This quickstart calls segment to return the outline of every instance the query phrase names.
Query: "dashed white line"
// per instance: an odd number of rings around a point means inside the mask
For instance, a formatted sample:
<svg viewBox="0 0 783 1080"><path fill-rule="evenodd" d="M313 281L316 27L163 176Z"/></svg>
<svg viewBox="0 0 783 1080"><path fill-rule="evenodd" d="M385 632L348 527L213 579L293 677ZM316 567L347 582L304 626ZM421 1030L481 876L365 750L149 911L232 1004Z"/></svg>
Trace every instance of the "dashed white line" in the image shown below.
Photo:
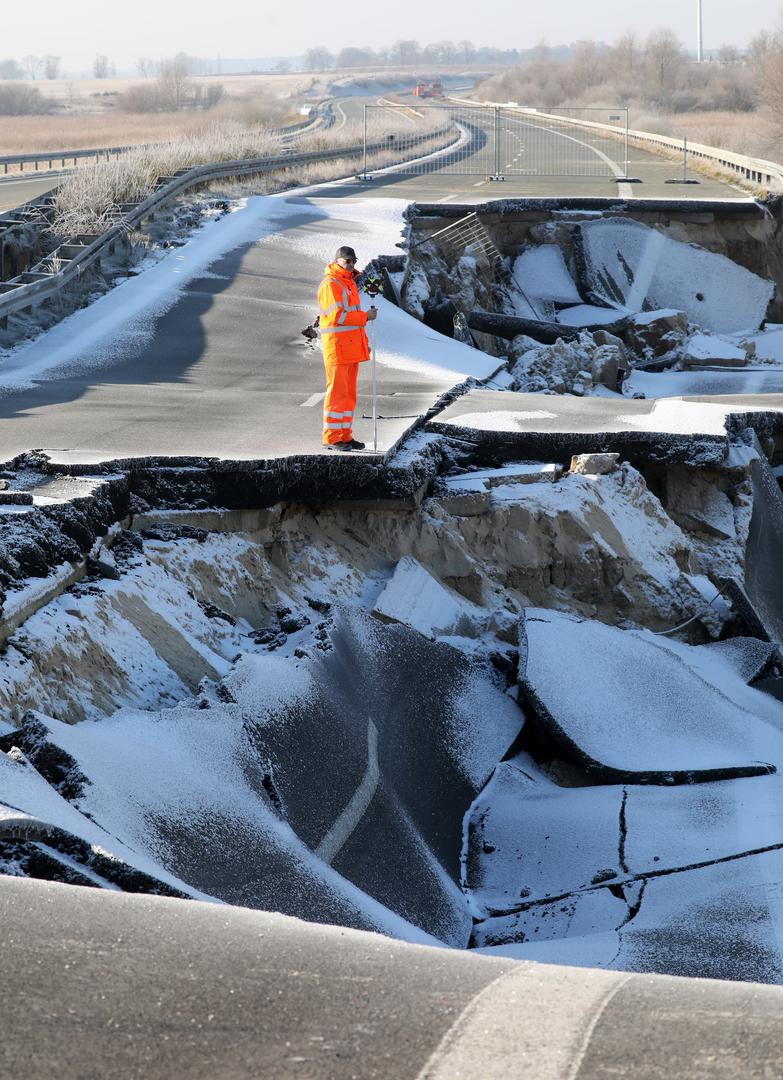
<svg viewBox="0 0 783 1080"><path fill-rule="evenodd" d="M301 407L314 407L324 400L325 396L325 391L320 393L316 393L312 395L305 401L301 403Z"/></svg>
<svg viewBox="0 0 783 1080"><path fill-rule="evenodd" d="M315 850L316 856L331 864L360 822L375 795L380 775L378 759L378 734L375 725L369 720L368 725L368 762L365 775L348 804Z"/></svg>

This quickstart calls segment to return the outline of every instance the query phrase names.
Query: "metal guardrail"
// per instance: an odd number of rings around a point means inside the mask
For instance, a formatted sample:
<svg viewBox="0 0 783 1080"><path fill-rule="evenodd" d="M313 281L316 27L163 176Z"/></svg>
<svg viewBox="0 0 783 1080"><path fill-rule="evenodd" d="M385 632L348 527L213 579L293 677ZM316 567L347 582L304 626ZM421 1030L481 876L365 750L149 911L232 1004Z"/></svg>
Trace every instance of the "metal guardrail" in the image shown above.
<svg viewBox="0 0 783 1080"><path fill-rule="evenodd" d="M114 156L118 156L129 151L155 145L147 143L112 147L60 150L30 154L0 155L0 167L4 176L9 175L9 169L13 166L18 166L20 174L24 174L24 165L34 165L33 171L39 171L39 165L46 164L48 170L54 169L54 163L59 162L60 168L65 168L69 161L75 167L78 160L94 159L95 163L109 160ZM284 139L301 135L316 128L321 120L321 103L313 111L314 115L290 125L270 129L270 134L277 138Z"/></svg>
<svg viewBox="0 0 783 1080"><path fill-rule="evenodd" d="M49 151L37 154L0 156L0 165L3 171L3 175L8 175L10 166L18 165L20 173L24 173L24 164L34 164L34 171L39 171L39 164L48 162L48 169L54 169L54 162L59 161L62 168L66 168L66 162L71 161L75 167L77 160L83 159L109 160L111 156L116 156L134 148L128 146L73 150L65 150Z"/></svg>
<svg viewBox="0 0 783 1080"><path fill-rule="evenodd" d="M742 178L772 190L783 188L783 165L762 159L749 157L715 147L629 128L628 135L633 145L656 148L652 152L663 151L689 155L703 162L712 162L716 166L727 171L741 174ZM576 119L531 108L530 115L573 125L583 129L597 129L617 135L619 131L611 126L582 119ZM477 104L469 99L451 97L448 99L463 105ZM484 102L484 104L501 108L508 107L508 103Z"/></svg>
<svg viewBox="0 0 783 1080"><path fill-rule="evenodd" d="M0 282L0 326L12 314L27 309L52 297L99 259L102 251L112 246L126 235L128 231L174 197L191 188L213 180L275 172L306 164L339 159L343 157L360 158L365 152L364 143L356 146L263 158L212 164L189 169L161 179L165 182L143 202L118 209L116 224L98 236L83 235L59 247L36 266L11 281ZM446 134L450 130L448 126L421 134L418 144ZM387 150L393 145L385 139L371 145L373 152ZM56 272L42 269L46 264L61 266Z"/></svg>

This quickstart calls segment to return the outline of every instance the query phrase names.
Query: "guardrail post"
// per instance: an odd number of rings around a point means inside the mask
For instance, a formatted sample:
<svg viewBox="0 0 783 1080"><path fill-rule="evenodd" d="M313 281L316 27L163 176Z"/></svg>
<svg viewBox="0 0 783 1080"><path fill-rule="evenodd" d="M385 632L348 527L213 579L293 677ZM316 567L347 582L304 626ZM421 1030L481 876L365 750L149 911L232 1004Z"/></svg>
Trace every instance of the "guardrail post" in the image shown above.
<svg viewBox="0 0 783 1080"><path fill-rule="evenodd" d="M367 163L368 159L367 152L367 105L365 102L363 110L363 145L364 149L363 154L363 179L367 180Z"/></svg>
<svg viewBox="0 0 783 1080"><path fill-rule="evenodd" d="M627 107L625 110L625 170L624 174L627 179L630 175L629 168L629 144L630 138L629 115L629 110Z"/></svg>

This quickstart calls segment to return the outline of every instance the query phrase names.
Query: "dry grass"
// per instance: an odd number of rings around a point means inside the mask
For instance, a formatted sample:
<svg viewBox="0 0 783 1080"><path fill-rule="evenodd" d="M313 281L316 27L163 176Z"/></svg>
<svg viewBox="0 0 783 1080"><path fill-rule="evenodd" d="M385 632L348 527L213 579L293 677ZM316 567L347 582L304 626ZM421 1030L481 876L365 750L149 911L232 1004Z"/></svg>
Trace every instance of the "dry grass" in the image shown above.
<svg viewBox="0 0 783 1080"><path fill-rule="evenodd" d="M0 155L43 153L56 150L145 144L199 134L213 126L215 121L274 125L294 119L294 100L308 92L314 82L311 76L260 75L194 79L207 87L218 82L226 88L227 96L218 107L209 111L183 111L164 113L127 114L118 107L119 96L132 86L151 81L127 79L36 82L43 94L57 101L58 110L50 115L24 117L23 123L18 117L0 116Z"/></svg>
<svg viewBox="0 0 783 1080"><path fill-rule="evenodd" d="M52 231L62 238L104 232L113 222L122 204L141 201L151 194L159 177L201 164L271 156L279 152L279 143L263 132L222 124L200 133L148 147L139 147L107 163L82 167L67 178L57 190ZM347 124L334 134L314 135L300 141L297 148L303 152L362 145L363 124ZM417 131L430 137L414 149L416 154L428 152L445 144L450 137L444 134L443 115L433 109ZM354 156L298 170L297 175L311 180L343 175L357 168ZM410 126L398 116L388 114L378 119L368 130L369 140L380 140L392 133L410 135ZM368 162L374 169L399 160L401 150L396 146L373 153ZM287 181L280 182L287 187L294 170L286 170Z"/></svg>
<svg viewBox="0 0 783 1080"><path fill-rule="evenodd" d="M269 135L223 125L203 132L147 147L140 147L108 162L81 168L67 178L57 190L52 230L57 236L66 237L103 232L109 227L118 209L125 203L142 201L152 193L160 176L209 162L231 161L271 154L279 147Z"/></svg>
<svg viewBox="0 0 783 1080"><path fill-rule="evenodd" d="M691 142L712 146L745 155L775 159L780 158L783 148L773 137L768 119L760 112L741 113L722 111L672 114L649 112L634 112L631 117L631 127L677 138L687 138Z"/></svg>

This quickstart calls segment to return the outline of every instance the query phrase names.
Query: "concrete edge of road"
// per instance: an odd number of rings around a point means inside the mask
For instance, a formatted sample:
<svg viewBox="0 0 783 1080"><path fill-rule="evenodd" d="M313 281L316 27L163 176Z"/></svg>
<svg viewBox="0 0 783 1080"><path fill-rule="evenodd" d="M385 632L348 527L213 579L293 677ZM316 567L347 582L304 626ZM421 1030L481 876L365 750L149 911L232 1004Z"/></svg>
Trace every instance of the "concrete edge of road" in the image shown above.
<svg viewBox="0 0 783 1080"><path fill-rule="evenodd" d="M41 461L43 485L52 476L90 477L96 483L89 494L80 493L57 502L51 499L23 509L34 530L37 515L46 520L48 573L39 578L20 577L17 590L9 589L0 614L0 646L32 615L91 572L106 573L111 570L101 563L101 555L124 530L140 532L165 526L214 532L246 532L270 536L285 503L417 513L444 461L441 437L455 441L472 454L473 464L492 467L523 459L568 463L574 453L616 451L628 462L685 463L695 467L724 466L732 432L751 426L758 435L783 434L783 410L728 413L725 435L684 435L668 432L483 431L435 419L472 386L460 383L412 426L396 446L400 447L417 430L436 437L419 445L397 465L376 455L334 456L322 454L244 461L163 457L118 460L97 465L65 465ZM70 534L75 514L92 539L80 561L58 556L58 551L73 549ZM12 506L6 518L0 506L0 537L5 522L18 531L21 507ZM142 499L147 509L133 513L131 506Z"/></svg>

